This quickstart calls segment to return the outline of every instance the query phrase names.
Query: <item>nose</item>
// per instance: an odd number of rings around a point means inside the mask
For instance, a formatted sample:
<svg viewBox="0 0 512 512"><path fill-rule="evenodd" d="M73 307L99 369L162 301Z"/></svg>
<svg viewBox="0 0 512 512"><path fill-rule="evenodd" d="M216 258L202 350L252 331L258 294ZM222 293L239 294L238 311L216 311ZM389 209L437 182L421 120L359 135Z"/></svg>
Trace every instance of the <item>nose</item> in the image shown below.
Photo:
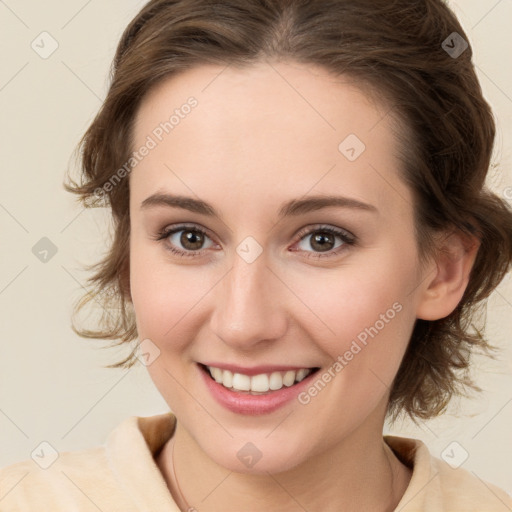
<svg viewBox="0 0 512 512"><path fill-rule="evenodd" d="M227 344L240 350L254 350L255 346L274 341L283 337L286 332L288 323L286 304L290 299L286 295L287 289L267 265L266 259L262 253L254 262L248 263L236 254L233 265L217 287L217 292L214 296L215 302L210 324L212 331L216 334Z"/></svg>

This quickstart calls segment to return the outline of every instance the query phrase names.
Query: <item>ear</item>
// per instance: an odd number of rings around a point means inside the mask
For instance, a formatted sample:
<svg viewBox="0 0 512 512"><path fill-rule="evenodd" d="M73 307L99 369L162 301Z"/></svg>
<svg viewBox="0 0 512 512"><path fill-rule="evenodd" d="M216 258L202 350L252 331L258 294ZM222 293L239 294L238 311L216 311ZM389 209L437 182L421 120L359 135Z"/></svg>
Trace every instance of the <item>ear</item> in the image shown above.
<svg viewBox="0 0 512 512"><path fill-rule="evenodd" d="M427 275L422 286L416 312L417 318L430 321L445 318L453 312L462 298L468 283L471 270L475 261L480 243L476 237L471 237L460 232L450 232L444 234L436 244L438 249L435 258L434 265L426 269Z"/></svg>

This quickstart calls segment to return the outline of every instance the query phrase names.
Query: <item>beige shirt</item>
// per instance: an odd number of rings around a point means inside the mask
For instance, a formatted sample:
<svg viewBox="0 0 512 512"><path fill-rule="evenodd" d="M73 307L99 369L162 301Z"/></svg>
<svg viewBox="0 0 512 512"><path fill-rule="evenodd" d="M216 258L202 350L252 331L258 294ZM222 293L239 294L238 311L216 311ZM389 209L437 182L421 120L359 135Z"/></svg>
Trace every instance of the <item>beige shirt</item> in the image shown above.
<svg viewBox="0 0 512 512"><path fill-rule="evenodd" d="M175 416L169 413L150 417L129 417L112 431L104 445L88 450L60 453L54 463L44 469L31 459L17 463L0 470L0 512L90 512L133 512L137 511L158 512L180 512L169 491L162 475L153 458L173 433L175 425ZM385 440L401 460L413 469L412 479L395 512L512 512L512 498L502 490L480 479L462 468L454 469L444 462L431 456L427 448L421 441L385 435ZM52 461L51 452L43 446L34 456L42 466Z"/></svg>

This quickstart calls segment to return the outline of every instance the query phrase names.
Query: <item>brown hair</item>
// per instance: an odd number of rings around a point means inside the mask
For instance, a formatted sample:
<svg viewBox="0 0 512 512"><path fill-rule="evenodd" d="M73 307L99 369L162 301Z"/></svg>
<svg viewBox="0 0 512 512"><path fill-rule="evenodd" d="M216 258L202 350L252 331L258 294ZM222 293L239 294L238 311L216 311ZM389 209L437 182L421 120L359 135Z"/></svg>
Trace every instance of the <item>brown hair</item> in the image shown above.
<svg viewBox="0 0 512 512"><path fill-rule="evenodd" d="M474 347L491 347L472 323L479 308L508 271L512 256L512 213L505 202L484 188L495 136L495 125L490 108L484 98L472 63L471 45L457 56L447 50L460 47L468 39L452 11L440 0L150 0L125 30L113 61L111 86L102 108L80 142L82 170L80 184L72 181L65 188L77 194L86 207L110 205L116 234L107 256L90 268L94 273L88 281L93 290L76 305L75 314L94 299L105 307L98 331L72 327L82 337L119 340L116 345L136 340L137 332L129 292L129 180L123 178L114 186L104 186L130 158L133 122L142 98L161 80L203 63L244 66L269 57L321 66L333 74L347 76L392 107L391 115L401 120L400 157L403 162L403 177L415 195L415 222L421 257L432 255L433 236L437 231L454 228L480 239L480 246L465 294L457 308L448 317L435 321L417 320L410 342L390 393L389 412L396 417L401 410L412 417L429 418L443 411L452 395L472 385L468 377L469 355ZM127 358L109 367L131 367L135 361L136 347Z"/></svg>

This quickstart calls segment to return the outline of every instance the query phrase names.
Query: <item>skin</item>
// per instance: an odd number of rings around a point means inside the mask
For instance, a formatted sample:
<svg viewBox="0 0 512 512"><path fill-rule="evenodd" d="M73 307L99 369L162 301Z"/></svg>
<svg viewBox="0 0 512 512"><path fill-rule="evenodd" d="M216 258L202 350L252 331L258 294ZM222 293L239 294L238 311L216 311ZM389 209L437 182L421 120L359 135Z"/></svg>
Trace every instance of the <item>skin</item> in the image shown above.
<svg viewBox="0 0 512 512"><path fill-rule="evenodd" d="M421 266L414 234L412 193L399 176L400 163L395 155L396 143L388 108L375 103L354 85L319 68L288 62L263 62L242 68L202 65L162 82L145 96L136 117L133 146L139 149L153 130L192 95L199 104L130 173L130 287L140 341L149 338L161 353L147 368L156 386L178 419L176 431L156 460L179 507L207 511L277 511L394 510L407 487L412 471L400 463L381 438L390 387L404 353L416 318L435 319L448 315L461 299L477 249L455 235L442 237L446 255ZM371 326L397 302L402 309L306 406L295 400L272 413L256 416L237 415L219 405L207 391L196 366L197 361L221 361L247 366L282 364L321 368L324 373L364 329ZM372 206L375 210L334 206L278 219L282 203L314 195L346 196ZM179 240L182 232L157 242L159 231L181 223L193 224L209 233L199 254L187 258L170 253L169 246L192 251ZM144 199L157 192L183 195L208 202L220 213L220 219L170 206L140 207ZM346 230L357 238L355 245L345 244L336 236L336 247L319 256L318 247L310 245L319 224ZM350 133L363 141L367 149L352 163L337 148ZM236 253L237 246L250 235L264 251L250 264ZM244 467L236 453L249 441L263 454L252 468ZM172 468L172 445L180 495Z"/></svg>

